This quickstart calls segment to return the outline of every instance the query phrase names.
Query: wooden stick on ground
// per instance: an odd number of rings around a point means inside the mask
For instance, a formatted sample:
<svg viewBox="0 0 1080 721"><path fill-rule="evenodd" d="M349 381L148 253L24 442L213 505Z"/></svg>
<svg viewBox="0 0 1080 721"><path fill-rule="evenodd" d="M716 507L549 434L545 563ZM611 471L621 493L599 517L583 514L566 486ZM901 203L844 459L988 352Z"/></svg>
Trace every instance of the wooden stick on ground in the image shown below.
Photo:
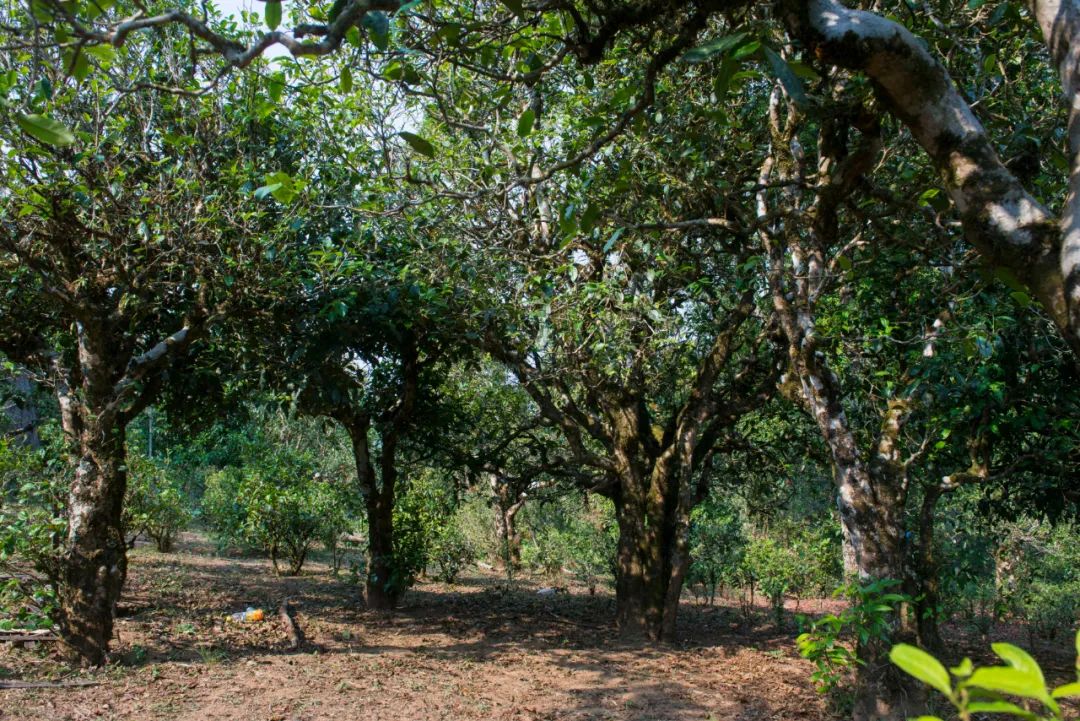
<svg viewBox="0 0 1080 721"><path fill-rule="evenodd" d="M45 681L33 682L29 682L13 680L0 680L0 690L7 689L57 688L76 687L84 687L101 685L99 681L80 679L73 680L50 682Z"/></svg>
<svg viewBox="0 0 1080 721"><path fill-rule="evenodd" d="M295 613L287 597L281 604L279 608L279 615L285 632L290 644L290 649L294 650L298 649L304 640L303 633L295 619Z"/></svg>
<svg viewBox="0 0 1080 721"><path fill-rule="evenodd" d="M10 642L15 643L31 641L37 641L46 642L59 640L59 637L52 631L45 629L5 629L0 631L0 642Z"/></svg>

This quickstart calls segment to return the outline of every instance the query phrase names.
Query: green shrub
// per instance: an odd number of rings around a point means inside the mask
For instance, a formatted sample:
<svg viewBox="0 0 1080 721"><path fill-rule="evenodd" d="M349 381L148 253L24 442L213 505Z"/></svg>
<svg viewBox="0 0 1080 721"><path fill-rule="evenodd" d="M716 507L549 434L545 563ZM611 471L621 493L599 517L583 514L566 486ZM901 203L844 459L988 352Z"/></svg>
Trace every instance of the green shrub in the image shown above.
<svg viewBox="0 0 1080 721"><path fill-rule="evenodd" d="M759 532L751 537L744 552L740 571L741 581L751 589L751 594L758 592L768 598L778 625L782 625L785 598L792 597L798 601L809 595L823 595L842 580L840 540L836 524L822 524L810 527L790 522L777 523L765 533Z"/></svg>
<svg viewBox="0 0 1080 721"><path fill-rule="evenodd" d="M430 469L409 479L405 493L398 498L394 510L394 555L391 576L387 583L399 593L411 586L419 575L434 565L433 576L445 582L453 582L468 564L472 563L476 555L459 522L458 500L452 480Z"/></svg>
<svg viewBox="0 0 1080 721"><path fill-rule="evenodd" d="M294 575L300 572L313 541L327 533L327 526L337 523L337 518L327 518L327 504L335 504L335 493L328 483L315 478L313 466L303 457L283 453L267 457L257 466L223 469L207 476L203 505L204 514L220 543L241 545L257 549L269 555L277 574ZM279 559L286 562L284 569L279 564Z"/></svg>
<svg viewBox="0 0 1080 721"><path fill-rule="evenodd" d="M449 523L437 529L429 545L429 552L430 562L434 564L436 570L433 575L436 579L446 583L454 583L463 569L475 561L475 552L461 528L456 516L451 518Z"/></svg>
<svg viewBox="0 0 1080 721"><path fill-rule="evenodd" d="M1027 623L1031 635L1046 639L1053 639L1060 633L1072 628L1080 615L1080 531L1075 524L1063 523L1054 526L1022 519L1011 526L1001 552L1007 556L1008 577L1002 581L1001 599L1004 609Z"/></svg>
<svg viewBox="0 0 1080 721"><path fill-rule="evenodd" d="M459 504L456 516L458 526L477 559L483 559L494 565L505 561L505 550L496 533L491 495L480 492L472 492L464 496Z"/></svg>
<svg viewBox="0 0 1080 721"><path fill-rule="evenodd" d="M555 583L567 572L591 593L595 593L600 584L614 578L618 534L613 505L607 498L589 495L587 503L583 503L584 496L574 495L532 508L526 522L532 527L522 547L522 560L524 565Z"/></svg>
<svg viewBox="0 0 1080 721"><path fill-rule="evenodd" d="M348 487L344 484L338 483L328 480L320 480L315 487L315 499L320 519L319 527L317 533L319 541L331 555L331 571L335 576L339 573L344 552L341 542L342 536L352 530L352 517L349 511L351 505Z"/></svg>
<svg viewBox="0 0 1080 721"><path fill-rule="evenodd" d="M768 598L778 625L783 625L783 607L786 596L797 591L802 577L801 558L791 546L766 535L759 535L752 538L747 546L743 561L743 574L750 584Z"/></svg>
<svg viewBox="0 0 1080 721"><path fill-rule="evenodd" d="M70 482L69 469L52 449L60 440L56 428L46 427L42 429L44 445L36 450L17 446L0 437L0 573L0 628L48 628L53 625L56 608L56 589L59 576L58 555L60 544L67 530L66 507L67 492Z"/></svg>
<svg viewBox="0 0 1080 721"><path fill-rule="evenodd" d="M181 479L174 475L168 461L156 461L137 455L128 458L128 483L124 506L124 526L127 532L133 536L143 532L153 541L157 550L162 553L171 551L177 534L191 522L191 514Z"/></svg>
<svg viewBox="0 0 1080 721"><path fill-rule="evenodd" d="M700 594L710 605L714 603L718 588L738 584L741 580L740 571L747 542L743 530L743 523L738 513L725 503L711 498L693 510L691 515L690 548L691 562L687 576L687 583L692 590L700 589Z"/></svg>
<svg viewBox="0 0 1080 721"><path fill-rule="evenodd" d="M1077 621L1080 614L1080 581L1059 580L1049 581L1038 579L1028 583L1018 596L1016 606L1021 618L1027 622L1031 635L1044 639L1053 640L1062 632L1072 627Z"/></svg>

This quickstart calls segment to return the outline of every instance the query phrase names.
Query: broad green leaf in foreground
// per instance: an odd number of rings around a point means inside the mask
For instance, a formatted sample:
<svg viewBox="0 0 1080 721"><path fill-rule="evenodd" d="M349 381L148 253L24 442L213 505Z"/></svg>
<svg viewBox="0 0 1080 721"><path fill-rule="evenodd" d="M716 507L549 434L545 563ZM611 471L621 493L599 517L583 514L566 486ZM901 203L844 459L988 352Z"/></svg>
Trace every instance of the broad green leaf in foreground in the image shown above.
<svg viewBox="0 0 1080 721"><path fill-rule="evenodd" d="M890 653L890 660L905 672L929 685L949 697L953 696L950 677L946 669L936 658L916 647L906 644L897 644Z"/></svg>

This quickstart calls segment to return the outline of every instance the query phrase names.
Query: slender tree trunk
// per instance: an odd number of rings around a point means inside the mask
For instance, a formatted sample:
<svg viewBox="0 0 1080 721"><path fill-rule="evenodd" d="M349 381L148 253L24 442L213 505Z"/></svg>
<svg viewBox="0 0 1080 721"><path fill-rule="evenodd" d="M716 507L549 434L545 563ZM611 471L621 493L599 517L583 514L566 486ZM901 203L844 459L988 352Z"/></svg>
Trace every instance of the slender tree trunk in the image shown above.
<svg viewBox="0 0 1080 721"><path fill-rule="evenodd" d="M345 413L335 416L345 427L351 440L359 488L365 502L368 537L367 570L365 589L367 605L373 609L388 610L396 607L400 592L394 588L399 580L395 577L394 560L394 533L393 522L394 488L396 481L396 470L394 466L394 443L392 439L388 448L385 439L380 460L382 475L381 483L377 482L375 471L371 456L368 436L371 425L369 416Z"/></svg>
<svg viewBox="0 0 1080 721"><path fill-rule="evenodd" d="M382 447L379 455L380 475L378 487L368 495L367 506L369 533L369 550L367 588L367 604L373 609L390 610L396 607L408 583L407 569L402 569L396 554L393 515L396 493L397 472L396 461L397 433L393 428L382 433Z"/></svg>
<svg viewBox="0 0 1080 721"><path fill-rule="evenodd" d="M521 567L521 536L516 527L516 516L521 507L521 503L515 503L506 508L498 503L495 512L496 533L499 550L499 560L508 572L518 571Z"/></svg>
<svg viewBox="0 0 1080 721"><path fill-rule="evenodd" d="M920 507L919 526L919 542L917 546L914 573L916 588L915 598L916 628L919 644L926 649L937 652L944 648L938 626L938 608L940 600L939 571L934 550L936 510L937 504L942 494L940 485L933 485L927 488Z"/></svg>
<svg viewBox="0 0 1080 721"><path fill-rule="evenodd" d="M508 576L521 568L521 537L516 528L516 516L525 503L524 496L515 497L509 483L495 474L490 474L489 484L495 498L495 526L499 560L503 564Z"/></svg>
<svg viewBox="0 0 1080 721"><path fill-rule="evenodd" d="M126 486L125 447L122 426L91 422L86 424L80 438L80 457L69 494L68 531L58 567L59 623L66 654L72 662L99 665L105 661L112 634L115 610L126 576L126 546L121 522L122 506Z"/></svg>
<svg viewBox="0 0 1080 721"><path fill-rule="evenodd" d="M367 510L369 541L368 572L366 586L367 605L371 608L381 610L391 610L397 606L403 587L403 582L396 567L394 547L393 506L392 488L389 497L380 490L368 496Z"/></svg>

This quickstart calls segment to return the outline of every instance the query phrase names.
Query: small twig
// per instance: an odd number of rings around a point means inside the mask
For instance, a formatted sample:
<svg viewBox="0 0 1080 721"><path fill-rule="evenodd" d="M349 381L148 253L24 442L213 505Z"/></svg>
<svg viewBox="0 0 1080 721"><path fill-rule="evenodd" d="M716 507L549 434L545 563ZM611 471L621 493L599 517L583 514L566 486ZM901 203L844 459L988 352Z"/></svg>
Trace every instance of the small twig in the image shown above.
<svg viewBox="0 0 1080 721"><path fill-rule="evenodd" d="M51 682L44 681L34 682L0 680L0 690L5 689L51 688L82 687L96 686L102 683L98 681L88 680L74 680Z"/></svg>

